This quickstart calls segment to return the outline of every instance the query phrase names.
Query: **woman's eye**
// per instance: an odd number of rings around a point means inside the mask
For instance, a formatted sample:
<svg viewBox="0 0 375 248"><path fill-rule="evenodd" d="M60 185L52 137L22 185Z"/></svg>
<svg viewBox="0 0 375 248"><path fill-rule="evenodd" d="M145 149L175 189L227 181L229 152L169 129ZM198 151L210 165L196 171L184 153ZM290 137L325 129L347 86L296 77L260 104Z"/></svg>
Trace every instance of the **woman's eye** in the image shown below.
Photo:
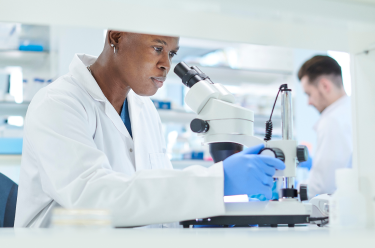
<svg viewBox="0 0 375 248"><path fill-rule="evenodd" d="M162 51L162 48L160 47L154 47L155 51L160 52Z"/></svg>
<svg viewBox="0 0 375 248"><path fill-rule="evenodd" d="M175 52L170 52L170 57L172 58L178 54Z"/></svg>

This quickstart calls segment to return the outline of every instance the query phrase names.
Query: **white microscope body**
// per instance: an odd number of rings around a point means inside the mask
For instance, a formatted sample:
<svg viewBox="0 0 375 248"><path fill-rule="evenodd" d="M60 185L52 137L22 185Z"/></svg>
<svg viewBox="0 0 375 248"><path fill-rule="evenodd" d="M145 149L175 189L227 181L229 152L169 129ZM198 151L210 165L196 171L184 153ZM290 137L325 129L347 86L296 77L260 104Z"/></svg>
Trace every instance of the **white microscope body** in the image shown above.
<svg viewBox="0 0 375 248"><path fill-rule="evenodd" d="M298 199L298 194L294 186L294 180L298 158L301 162L307 159L307 151L305 147L297 146L297 142L293 138L293 119L291 97L291 90L286 86L281 90L282 106L282 140L272 140L266 141L254 136L254 113L250 110L234 104L235 98L222 84L213 84L208 77L195 66L191 67L182 62L176 66L174 71L182 80L185 85L191 88L187 94L185 100L186 104L199 116L191 122L191 129L203 138L203 143L210 146L211 155L215 155L211 149L216 144L231 144L249 147L263 143L269 150L263 154L277 151L282 157L274 156L283 160L286 166L285 170L277 170L274 178L285 181L279 201L251 202L225 203L226 211L225 215L202 219L180 222L185 227L192 225L248 225L255 224L276 226L280 224L287 224L291 226L301 223L308 223L312 211L310 204L303 204ZM307 198L306 188L300 198ZM231 153L219 159L221 161Z"/></svg>

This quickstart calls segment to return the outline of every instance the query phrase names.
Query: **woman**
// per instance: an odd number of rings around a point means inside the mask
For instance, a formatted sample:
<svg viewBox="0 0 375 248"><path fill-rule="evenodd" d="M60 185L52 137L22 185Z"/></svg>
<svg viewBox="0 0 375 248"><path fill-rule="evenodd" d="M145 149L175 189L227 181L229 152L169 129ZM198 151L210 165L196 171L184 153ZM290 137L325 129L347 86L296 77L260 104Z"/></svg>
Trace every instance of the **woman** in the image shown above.
<svg viewBox="0 0 375 248"><path fill-rule="evenodd" d="M223 194L227 193L271 194L272 176L276 168L283 169L284 165L281 161L251 154L257 154L261 146L237 154L208 168L192 166L182 171L173 170L170 162L165 155L165 145L161 130L161 122L155 107L147 96L153 95L163 84L170 69L172 57L177 53L179 38L173 37L137 34L109 30L107 35L103 51L98 58L87 55L75 55L71 64L69 73L59 78L49 86L39 91L30 104L26 118L23 153L15 226L20 227L48 227L48 217L52 209L57 206L68 208L106 208L112 211L115 226L136 226L198 218L224 214Z"/></svg>

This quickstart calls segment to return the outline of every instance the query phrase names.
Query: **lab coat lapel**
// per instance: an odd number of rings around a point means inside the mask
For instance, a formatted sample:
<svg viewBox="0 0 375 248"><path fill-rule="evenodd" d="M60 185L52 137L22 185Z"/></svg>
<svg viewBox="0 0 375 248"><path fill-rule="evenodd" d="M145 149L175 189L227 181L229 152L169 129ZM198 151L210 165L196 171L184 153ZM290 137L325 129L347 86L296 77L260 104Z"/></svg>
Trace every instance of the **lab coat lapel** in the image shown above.
<svg viewBox="0 0 375 248"><path fill-rule="evenodd" d="M133 91L130 91L128 95L129 113L131 122L134 148L135 162L136 171L147 169L151 169L148 166L148 150L145 145L147 137L144 137L144 131L145 123L141 123L142 119L143 121L142 115L144 115L145 108L144 103L140 97L136 95Z"/></svg>
<svg viewBox="0 0 375 248"><path fill-rule="evenodd" d="M105 96L96 81L92 75L88 70L86 66L93 64L97 58L92 56L76 54L70 66L70 71L74 78L76 78L79 84L83 86L88 93L90 94L93 99L101 103L104 107L104 111L107 116L113 123L120 133L128 138L132 139L131 138L120 116Z"/></svg>
<svg viewBox="0 0 375 248"><path fill-rule="evenodd" d="M139 119L144 107L144 104L142 100L138 97L137 97L133 91L129 91L128 96L129 112L132 129L133 139L134 141L142 130L139 130L138 127L143 126L141 125L143 124L139 123Z"/></svg>
<svg viewBox="0 0 375 248"><path fill-rule="evenodd" d="M105 112L108 117L109 117L120 133L127 137L131 139L131 137L124 124L120 116L109 101L107 101L105 105Z"/></svg>

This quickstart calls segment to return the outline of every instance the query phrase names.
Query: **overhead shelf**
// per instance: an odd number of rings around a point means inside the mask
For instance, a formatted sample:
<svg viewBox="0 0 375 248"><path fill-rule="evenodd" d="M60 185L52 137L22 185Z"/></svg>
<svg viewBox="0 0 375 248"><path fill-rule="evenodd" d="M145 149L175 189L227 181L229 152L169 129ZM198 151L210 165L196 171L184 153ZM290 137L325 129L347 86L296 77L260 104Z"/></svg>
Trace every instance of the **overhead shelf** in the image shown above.
<svg viewBox="0 0 375 248"><path fill-rule="evenodd" d="M38 52L30 51L8 50L0 50L0 67L9 66L25 66L34 65L42 62L48 59L49 59L49 52L45 51Z"/></svg>
<svg viewBox="0 0 375 248"><path fill-rule="evenodd" d="M195 113L182 111L158 109L158 112L162 122L163 123L187 124L188 124L195 118L197 118L197 115ZM29 102L18 103L12 102L0 102L0 116L25 116L28 108ZM259 115L254 115L255 122L253 126L263 128L264 124L269 118L269 116ZM281 125L281 118L277 116L272 116L274 127L277 127Z"/></svg>

